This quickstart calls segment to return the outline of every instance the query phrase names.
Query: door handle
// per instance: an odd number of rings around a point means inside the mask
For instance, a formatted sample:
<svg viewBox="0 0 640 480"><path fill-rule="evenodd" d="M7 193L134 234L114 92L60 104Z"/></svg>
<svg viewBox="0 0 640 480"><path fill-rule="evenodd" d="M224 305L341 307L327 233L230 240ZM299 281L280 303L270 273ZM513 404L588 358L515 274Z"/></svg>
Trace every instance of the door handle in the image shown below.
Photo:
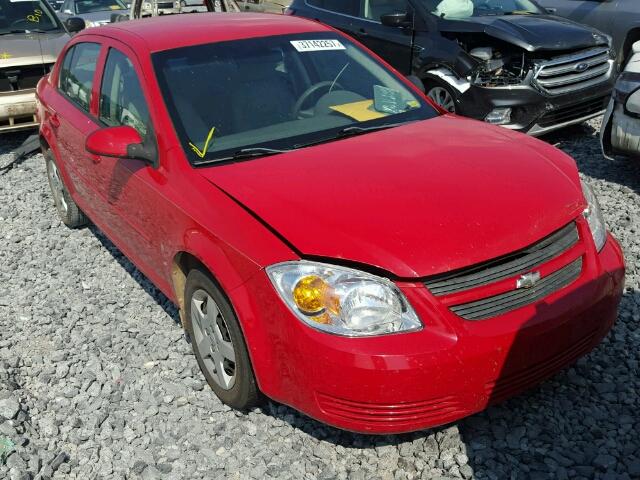
<svg viewBox="0 0 640 480"><path fill-rule="evenodd" d="M365 30L362 28L360 28L358 32L358 33L360 36L364 36L365 37L369 35L366 30Z"/></svg>
<svg viewBox="0 0 640 480"><path fill-rule="evenodd" d="M553 7L546 7L545 9L547 13L552 14L558 13L557 12L557 8Z"/></svg>
<svg viewBox="0 0 640 480"><path fill-rule="evenodd" d="M57 114L58 113L52 112L54 113L50 113L49 118L49 122L54 128L58 128L60 125L60 120Z"/></svg>

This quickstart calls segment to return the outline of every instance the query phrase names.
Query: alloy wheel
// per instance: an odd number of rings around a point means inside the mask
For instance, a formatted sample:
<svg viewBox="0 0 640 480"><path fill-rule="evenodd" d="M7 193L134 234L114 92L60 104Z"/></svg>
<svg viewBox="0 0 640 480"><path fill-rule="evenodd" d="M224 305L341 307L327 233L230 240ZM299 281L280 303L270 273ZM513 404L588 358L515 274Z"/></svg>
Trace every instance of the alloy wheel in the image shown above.
<svg viewBox="0 0 640 480"><path fill-rule="evenodd" d="M207 372L221 389L230 390L234 386L236 379L236 353L230 335L228 327L222 315L218 306L211 296L204 289L195 291L191 300L191 318L194 335L194 344Z"/></svg>
<svg viewBox="0 0 640 480"><path fill-rule="evenodd" d="M431 99L437 104L449 112L455 113L455 102L452 96L446 88L438 86L435 86L428 91L427 96Z"/></svg>
<svg viewBox="0 0 640 480"><path fill-rule="evenodd" d="M54 161L48 158L49 167L48 170L52 193L56 207L62 216L66 216L68 210L68 206L64 194L64 186L58 169Z"/></svg>

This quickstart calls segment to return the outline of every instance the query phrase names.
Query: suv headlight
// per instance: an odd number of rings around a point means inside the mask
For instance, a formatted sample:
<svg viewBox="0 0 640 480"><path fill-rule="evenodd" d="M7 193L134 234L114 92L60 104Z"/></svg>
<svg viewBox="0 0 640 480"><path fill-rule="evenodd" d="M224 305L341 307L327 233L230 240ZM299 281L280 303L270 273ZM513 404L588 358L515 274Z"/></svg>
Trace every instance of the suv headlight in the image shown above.
<svg viewBox="0 0 640 480"><path fill-rule="evenodd" d="M605 245L607 238L607 229L598 200L592 188L584 182L582 182L582 188L588 205L583 214L589 225L597 251L599 252Z"/></svg>
<svg viewBox="0 0 640 480"><path fill-rule="evenodd" d="M313 328L338 335L349 336L371 336L418 330L423 327L415 312L397 286L387 279L353 269L315 262L300 261L276 264L267 268L267 274L281 297L297 318Z"/></svg>

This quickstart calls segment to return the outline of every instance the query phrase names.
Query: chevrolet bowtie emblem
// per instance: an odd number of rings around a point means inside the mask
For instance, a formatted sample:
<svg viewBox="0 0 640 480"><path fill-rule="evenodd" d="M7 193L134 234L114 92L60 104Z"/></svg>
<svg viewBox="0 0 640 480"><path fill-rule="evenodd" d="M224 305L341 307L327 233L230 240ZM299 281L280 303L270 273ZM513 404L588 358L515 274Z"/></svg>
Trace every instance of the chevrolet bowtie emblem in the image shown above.
<svg viewBox="0 0 640 480"><path fill-rule="evenodd" d="M533 287L540 281L541 277L540 272L531 272L521 276L517 281L517 286L516 284L517 289L528 289Z"/></svg>

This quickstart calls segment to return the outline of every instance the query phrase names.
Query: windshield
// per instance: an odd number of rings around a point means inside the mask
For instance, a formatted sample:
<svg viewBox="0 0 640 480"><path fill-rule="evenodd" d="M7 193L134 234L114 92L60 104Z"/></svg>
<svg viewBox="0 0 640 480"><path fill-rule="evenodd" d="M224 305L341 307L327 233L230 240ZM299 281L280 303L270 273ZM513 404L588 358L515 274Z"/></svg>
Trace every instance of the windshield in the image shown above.
<svg viewBox="0 0 640 480"><path fill-rule="evenodd" d="M102 11L114 11L126 9L126 5L120 0L75 0L75 9L77 14L83 14Z"/></svg>
<svg viewBox="0 0 640 480"><path fill-rule="evenodd" d="M154 66L163 95L184 149L194 164L225 158L240 150L252 148L290 149L325 140L337 139L338 133L350 127L372 127L431 118L437 115L436 110L417 96L389 71L345 38L330 32L312 34L284 35L193 46L153 54Z"/></svg>
<svg viewBox="0 0 640 480"><path fill-rule="evenodd" d="M28 31L48 31L61 30L61 26L58 21L54 13L45 1L13 0L0 0L0 35L13 32Z"/></svg>
<svg viewBox="0 0 640 480"><path fill-rule="evenodd" d="M455 19L462 19L477 16L499 15L536 14L540 14L544 13L535 3L529 0L421 0L426 6L430 12L442 18Z"/></svg>

